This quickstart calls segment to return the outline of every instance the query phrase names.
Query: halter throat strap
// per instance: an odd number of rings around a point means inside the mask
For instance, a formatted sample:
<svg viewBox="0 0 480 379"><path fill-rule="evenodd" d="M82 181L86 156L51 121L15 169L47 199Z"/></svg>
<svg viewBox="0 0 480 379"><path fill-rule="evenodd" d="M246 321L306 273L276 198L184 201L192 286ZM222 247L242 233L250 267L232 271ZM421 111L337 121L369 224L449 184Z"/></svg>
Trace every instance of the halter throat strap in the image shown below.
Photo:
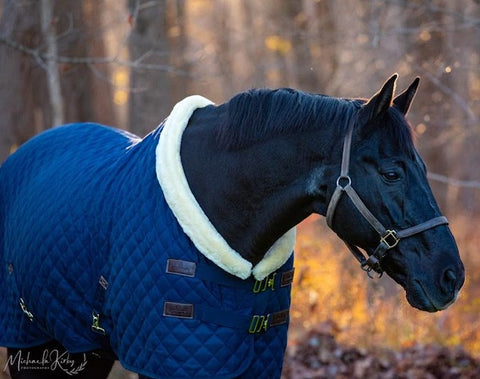
<svg viewBox="0 0 480 379"><path fill-rule="evenodd" d="M414 226L397 231L393 228L389 229L385 228L381 222L371 213L352 186L352 181L349 175L350 155L352 138L355 121L354 118L350 124L344 139L342 156L341 171L336 183L336 188L328 204L326 218L328 226L333 230L333 218L339 201L344 193L348 196L356 208L360 213L380 236L380 241L373 254L366 256L362 253L358 247L342 239L345 243L351 252L360 263L362 268L371 278L371 270L376 271L380 276L384 273L381 265L381 261L389 250L395 247L401 240L438 226L448 224L447 218L443 216L439 216Z"/></svg>

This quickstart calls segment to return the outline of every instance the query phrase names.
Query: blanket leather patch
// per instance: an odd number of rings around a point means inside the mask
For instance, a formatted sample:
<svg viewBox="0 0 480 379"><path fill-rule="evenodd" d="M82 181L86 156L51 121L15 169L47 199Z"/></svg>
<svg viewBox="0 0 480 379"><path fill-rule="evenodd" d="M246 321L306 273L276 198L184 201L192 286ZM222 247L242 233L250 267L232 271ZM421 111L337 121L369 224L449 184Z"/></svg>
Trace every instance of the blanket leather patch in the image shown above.
<svg viewBox="0 0 480 379"><path fill-rule="evenodd" d="M168 259L167 262L167 267L166 272L168 273L186 276L191 277L195 277L196 269L196 265L194 262L184 261L186 260L172 259Z"/></svg>
<svg viewBox="0 0 480 379"><path fill-rule="evenodd" d="M287 308L286 310L280 311L273 314L270 322L270 326L276 326L284 324L287 322L289 314L289 310Z"/></svg>
<svg viewBox="0 0 480 379"><path fill-rule="evenodd" d="M165 302L164 305L164 316L176 317L179 318L192 319L194 314L194 305L192 304L187 304L171 302Z"/></svg>
<svg viewBox="0 0 480 379"><path fill-rule="evenodd" d="M294 269L292 269L282 273L281 278L281 287L284 287L289 285L293 282L294 274Z"/></svg>

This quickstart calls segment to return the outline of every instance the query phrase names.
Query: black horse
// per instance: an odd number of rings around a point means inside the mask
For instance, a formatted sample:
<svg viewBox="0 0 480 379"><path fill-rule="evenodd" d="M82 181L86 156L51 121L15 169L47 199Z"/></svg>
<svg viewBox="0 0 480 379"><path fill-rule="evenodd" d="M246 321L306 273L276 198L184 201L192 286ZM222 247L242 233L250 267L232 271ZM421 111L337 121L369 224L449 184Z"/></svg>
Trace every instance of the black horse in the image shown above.
<svg viewBox="0 0 480 379"><path fill-rule="evenodd" d="M186 181L193 197L218 234L246 265L246 270L229 267L229 262L204 252L201 241L188 233L189 216L179 222L200 252L208 258L205 263L201 253L194 263L168 259L166 272L186 277L200 275L199 267L207 267L209 273L217 266L229 273L227 286L236 281L250 283L259 291L278 285L277 293L290 284L293 271L284 269L291 259L289 254L283 255L266 271L262 263L280 253L271 247L278 241L292 236L292 228L314 212L326 216L329 225L347 245L368 275L385 272L405 289L409 303L420 310L432 312L444 309L454 302L464 281L464 270L455 241L437 205L427 181L425 165L414 147L411 129L405 118L417 90L418 78L402 93L394 98L395 74L368 100L335 98L288 89L247 91L218 106L204 104L193 112L181 137L179 152ZM69 360L86 364L77 368L75 374L86 377L105 377L117 356L123 362L123 353L110 345L109 330L121 336L125 331L113 322L103 321L105 312L93 312L92 330L106 336L94 351L70 353ZM66 370L36 371L21 370L21 356L40 362L45 351L58 351L61 356L72 343L57 339L63 332L58 325L50 336L29 344L2 342L8 347L10 370L14 378L68 376ZM12 212L23 212L26 206L3 205L7 189L13 179L7 175L8 167L21 158L22 148L0 168L2 205L0 215L7 231L2 230L0 252L6 260L5 269L0 275L0 289L15 291L6 287L7 279L18 268L7 260L7 238L19 239L8 225L22 219ZM157 142L163 126L142 139L110 130L97 139L96 161L102 161L102 152L109 154L102 141L115 140L123 154L150 162L154 158L144 158L145 154L155 154L149 143ZM268 336L267 327L288 323L288 309L265 316L254 316L249 329L241 333ZM75 125L51 132L52 159L82 149L88 142L68 140L70 148L62 150L61 134L72 129L86 137L86 129ZM193 305L164 302L160 317L173 316L181 320L193 318ZM42 320L41 307L35 305L35 299L12 296L29 321ZM272 371L248 365L231 376L280 375L281 363ZM125 182L128 176L122 174L122 167L129 167L129 163L117 158L107 165ZM111 271L107 281L102 275L100 283L105 290L114 291L116 278ZM286 328L281 333L277 359L281 362L285 346ZM81 307L82 292L78 291L70 315L74 326L75 306ZM49 170L37 165L30 154L29 163L40 176ZM95 165L84 165L85 158L76 163L84 170L97 169ZM161 376L160 371L137 369L141 374ZM143 318L131 317L131 324L144 322L155 309ZM88 192L88 183L75 189L81 199L82 189ZM20 293L35 293L22 282ZM12 195L13 201L24 192L21 187ZM220 274L216 274L204 274L203 283ZM117 199L111 211L117 214L120 203ZM187 367L185 372L202 372L200 368ZM115 220L109 220L109 230L115 230ZM90 135L100 127L89 125ZM48 325L40 332L48 336ZM192 364L185 355L185 366ZM212 290L211 297L222 296ZM269 344L263 340L262 351ZM69 154L65 162L73 160ZM104 228L102 222L94 225Z"/></svg>

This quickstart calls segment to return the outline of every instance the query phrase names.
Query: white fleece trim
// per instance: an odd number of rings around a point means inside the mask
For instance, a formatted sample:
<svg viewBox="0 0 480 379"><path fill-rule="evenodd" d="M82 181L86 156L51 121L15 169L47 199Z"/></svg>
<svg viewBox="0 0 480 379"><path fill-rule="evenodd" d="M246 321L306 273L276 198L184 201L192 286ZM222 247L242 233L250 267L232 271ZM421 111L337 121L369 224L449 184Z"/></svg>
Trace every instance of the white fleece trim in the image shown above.
<svg viewBox="0 0 480 379"><path fill-rule="evenodd" d="M202 254L227 272L240 278L245 279L252 275L258 280L263 280L266 276L280 267L286 262L292 253L295 242L296 232L294 227L280 238L268 251L262 260L252 269L252 264L231 248L218 232L200 207L190 189L181 163L180 152L181 141L183 133L193 112L197 109L213 104L212 102L201 96L195 95L186 98L175 105L170 115L166 121L156 149L156 175L167 202L182 228Z"/></svg>

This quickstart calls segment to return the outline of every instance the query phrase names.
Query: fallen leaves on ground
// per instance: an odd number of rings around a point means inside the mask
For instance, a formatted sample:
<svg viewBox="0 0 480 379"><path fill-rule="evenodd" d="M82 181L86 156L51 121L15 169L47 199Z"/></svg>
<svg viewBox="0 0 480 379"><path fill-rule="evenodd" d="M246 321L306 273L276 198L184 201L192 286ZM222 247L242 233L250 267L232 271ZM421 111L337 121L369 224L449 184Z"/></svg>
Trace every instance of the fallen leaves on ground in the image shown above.
<svg viewBox="0 0 480 379"><path fill-rule="evenodd" d="M360 348L343 346L337 343L333 334L324 328L319 328L308 333L301 343L290 347L287 351L282 378L289 379L349 378L418 379L455 378L480 378L480 361L474 358L461 348L449 348L437 345L416 345L397 352L389 350L370 351Z"/></svg>

